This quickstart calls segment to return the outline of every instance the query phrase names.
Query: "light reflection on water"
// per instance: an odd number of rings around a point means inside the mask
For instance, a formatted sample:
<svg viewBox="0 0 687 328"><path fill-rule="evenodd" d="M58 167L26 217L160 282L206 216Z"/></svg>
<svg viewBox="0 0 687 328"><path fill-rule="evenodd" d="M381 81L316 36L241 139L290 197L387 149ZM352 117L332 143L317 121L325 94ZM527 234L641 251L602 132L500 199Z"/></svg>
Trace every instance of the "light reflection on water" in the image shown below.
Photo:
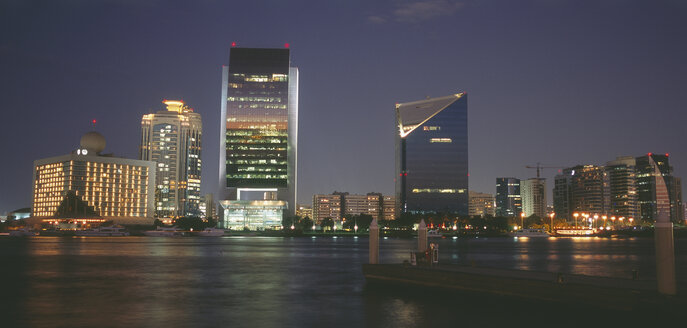
<svg viewBox="0 0 687 328"><path fill-rule="evenodd" d="M10 325L45 326L243 326L274 326L311 327L336 326L359 327L363 326L414 327L429 322L440 323L478 311L468 303L456 308L454 299L448 303L426 295L410 296L387 291L366 290L360 265L368 260L367 238L293 237L154 238L147 237L81 238L38 237L27 239L0 238L0 252L4 265L0 279L14 282L3 290L1 307L10 313ZM431 239L439 246L440 262L458 264L622 277L629 277L635 268L643 279L654 278L652 239L552 238L494 238L464 239ZM382 263L401 263L417 245L417 239L381 239L380 259ZM687 268L687 240L675 240L679 279L684 279ZM485 314L488 323L502 322Z"/></svg>

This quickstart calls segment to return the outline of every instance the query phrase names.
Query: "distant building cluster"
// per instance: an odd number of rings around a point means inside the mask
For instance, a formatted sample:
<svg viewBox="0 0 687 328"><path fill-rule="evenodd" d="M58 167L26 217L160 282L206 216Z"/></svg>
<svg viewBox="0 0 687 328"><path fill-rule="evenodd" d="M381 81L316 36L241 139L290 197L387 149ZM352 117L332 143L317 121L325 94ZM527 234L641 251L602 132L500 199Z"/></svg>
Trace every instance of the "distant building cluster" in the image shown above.
<svg viewBox="0 0 687 328"><path fill-rule="evenodd" d="M346 192L335 192L331 194L318 194L313 196L312 211L312 219L316 222L320 222L326 218L331 218L335 221L339 221L348 216L357 215L368 215L377 220L393 220L395 217L395 197L382 195L381 193L369 193L365 195L357 195Z"/></svg>
<svg viewBox="0 0 687 328"><path fill-rule="evenodd" d="M638 157L620 157L601 166L593 165L579 165L563 169L561 174L555 176L554 199L554 210L557 217L569 220L575 219L575 213L584 213L616 218L639 220L650 223L656 219L658 210L657 206L655 181L659 172L668 189L669 207L665 210L670 213L670 217L673 222L679 222L684 220L684 210L681 191L681 179L672 175L673 169L669 163L669 154L649 154Z"/></svg>

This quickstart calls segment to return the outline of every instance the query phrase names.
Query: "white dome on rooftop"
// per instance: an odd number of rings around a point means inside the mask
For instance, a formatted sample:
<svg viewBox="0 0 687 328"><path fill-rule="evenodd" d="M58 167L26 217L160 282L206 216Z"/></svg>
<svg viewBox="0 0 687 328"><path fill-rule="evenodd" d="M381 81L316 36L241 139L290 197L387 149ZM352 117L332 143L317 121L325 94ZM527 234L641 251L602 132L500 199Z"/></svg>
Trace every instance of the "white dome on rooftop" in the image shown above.
<svg viewBox="0 0 687 328"><path fill-rule="evenodd" d="M80 142L81 148L87 149L90 153L91 152L95 154L99 153L103 151L106 145L106 141L103 135L94 131L92 131L87 133L82 136Z"/></svg>

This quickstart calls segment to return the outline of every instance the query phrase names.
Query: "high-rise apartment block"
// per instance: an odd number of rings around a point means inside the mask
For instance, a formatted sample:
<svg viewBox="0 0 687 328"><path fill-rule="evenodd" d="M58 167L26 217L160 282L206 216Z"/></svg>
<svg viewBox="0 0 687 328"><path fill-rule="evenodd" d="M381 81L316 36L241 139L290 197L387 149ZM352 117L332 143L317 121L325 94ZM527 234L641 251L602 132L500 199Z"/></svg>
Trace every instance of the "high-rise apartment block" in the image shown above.
<svg viewBox="0 0 687 328"><path fill-rule="evenodd" d="M495 203L494 196L491 194L469 191L469 216L478 216L482 217L495 215Z"/></svg>
<svg viewBox="0 0 687 328"><path fill-rule="evenodd" d="M66 219L80 218L85 222L87 217L102 221L111 221L124 224L151 224L153 219L155 168L155 162L121 158L101 154L106 144L105 138L95 131L85 134L81 139L81 147L70 154L37 160L34 163L34 184L32 209L33 217L49 220L57 218ZM56 212L60 209L64 210L62 214Z"/></svg>
<svg viewBox="0 0 687 328"><path fill-rule="evenodd" d="M352 215L369 215L378 220L394 220L395 197L391 196L385 196L379 193L369 193L365 195L360 195L350 194L346 192L334 192L333 194L321 195L313 195L312 218L315 222L319 222L323 219L329 217L337 221Z"/></svg>
<svg viewBox="0 0 687 328"><path fill-rule="evenodd" d="M639 214L639 208L637 188L636 165L636 161L634 157L630 156L618 157L616 160L607 162L605 168L608 179L608 185L609 203L606 210L607 216L611 216L631 218L637 218Z"/></svg>
<svg viewBox="0 0 687 328"><path fill-rule="evenodd" d="M541 218L546 217L546 186L545 179L541 178L532 178L525 180L521 180L521 192L523 212L527 218L528 217L535 215Z"/></svg>
<svg viewBox="0 0 687 328"><path fill-rule="evenodd" d="M225 221L229 214L237 221L248 208L256 213L268 202L270 222L285 211L289 214L295 214L297 177L298 95L298 69L291 66L289 49L240 48L231 47L229 65L223 69L220 146L220 186L219 195L224 201L220 202L225 209Z"/></svg>
<svg viewBox="0 0 687 328"><path fill-rule="evenodd" d="M495 200L496 204L495 215L503 217L519 217L522 210L522 203L520 185L520 179L504 177L506 178L496 178L496 193Z"/></svg>
<svg viewBox="0 0 687 328"><path fill-rule="evenodd" d="M142 133L139 159L156 162L155 201L155 217L170 218L201 215L199 207L202 201L200 193L201 179L201 153L202 125L201 116L185 105L183 101L171 100L163 100L166 110L144 115L142 119Z"/></svg>
<svg viewBox="0 0 687 328"><path fill-rule="evenodd" d="M397 212L402 213L408 212L419 213L439 212L463 215L468 214L468 144L467 121L467 93L461 93L443 97L423 100L396 105L397 128L396 139L396 190Z"/></svg>

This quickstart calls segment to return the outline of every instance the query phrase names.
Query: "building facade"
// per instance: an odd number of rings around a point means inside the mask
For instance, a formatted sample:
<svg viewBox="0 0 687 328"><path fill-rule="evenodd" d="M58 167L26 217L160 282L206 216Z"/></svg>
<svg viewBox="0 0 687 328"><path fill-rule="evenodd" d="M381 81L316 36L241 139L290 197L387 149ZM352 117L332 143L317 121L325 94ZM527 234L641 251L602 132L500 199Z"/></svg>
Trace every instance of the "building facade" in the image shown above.
<svg viewBox="0 0 687 328"><path fill-rule="evenodd" d="M639 214L642 221L647 222L652 222L656 220L658 208L656 198L656 172L660 172L668 191L670 211L670 219L674 222L680 222L683 216L679 208L682 203L681 194L675 186L680 185L681 188L681 181L672 175L673 168L669 164L669 154L658 154L648 153L647 155L636 158L637 183L637 189L639 208Z"/></svg>
<svg viewBox="0 0 687 328"><path fill-rule="evenodd" d="M535 215L541 218L546 218L546 206L547 202L546 197L546 184L544 178L531 178L526 180L521 180L521 194L523 206L523 212L527 218L528 217Z"/></svg>
<svg viewBox="0 0 687 328"><path fill-rule="evenodd" d="M155 216L162 218L173 218L187 216L201 216L200 206L202 202L200 193L201 179L201 155L202 125L201 116L185 105L183 101L171 100L163 100L166 110L144 115L141 122L142 133L139 159L156 162L155 201Z"/></svg>
<svg viewBox="0 0 687 328"><path fill-rule="evenodd" d="M522 203L520 185L520 179L504 177L506 178L496 178L496 193L495 200L496 204L495 215L503 217L519 217L522 210Z"/></svg>
<svg viewBox="0 0 687 328"><path fill-rule="evenodd" d="M155 162L121 158L100 154L106 145L104 137L96 132L90 132L81 137L81 147L70 154L37 160L34 163L34 180L33 187L32 216L38 218L54 218L59 207L76 207L63 202L69 198L84 204L83 213L90 217L94 216L117 223L152 223L154 211Z"/></svg>
<svg viewBox="0 0 687 328"><path fill-rule="evenodd" d="M370 193L363 195L350 194L346 192L335 192L332 194L313 195L312 218L315 222L319 222L325 218L329 217L337 221L341 220L347 216L360 215L368 215L377 220L394 220L395 197L391 196L385 196L380 193Z"/></svg>
<svg viewBox="0 0 687 328"><path fill-rule="evenodd" d="M479 217L491 216L491 217L495 216L495 200L493 195L485 193L481 193L472 191L469 191L469 216L481 216Z"/></svg>
<svg viewBox="0 0 687 328"><path fill-rule="evenodd" d="M636 159L631 156L617 157L616 160L607 162L605 168L609 182L609 195L608 216L639 218L639 207L637 189L636 168Z"/></svg>
<svg viewBox="0 0 687 328"><path fill-rule="evenodd" d="M232 201L274 200L284 201L286 214L295 214L297 179L298 93L298 69L291 66L289 49L238 48L231 47L229 66L223 68L220 146L220 199Z"/></svg>
<svg viewBox="0 0 687 328"><path fill-rule="evenodd" d="M468 145L467 122L467 93L461 93L448 96L400 104L396 105L397 128L396 135L396 171L395 184L397 205L396 210L398 214L407 212L418 213L440 212L464 215L468 215Z"/></svg>

